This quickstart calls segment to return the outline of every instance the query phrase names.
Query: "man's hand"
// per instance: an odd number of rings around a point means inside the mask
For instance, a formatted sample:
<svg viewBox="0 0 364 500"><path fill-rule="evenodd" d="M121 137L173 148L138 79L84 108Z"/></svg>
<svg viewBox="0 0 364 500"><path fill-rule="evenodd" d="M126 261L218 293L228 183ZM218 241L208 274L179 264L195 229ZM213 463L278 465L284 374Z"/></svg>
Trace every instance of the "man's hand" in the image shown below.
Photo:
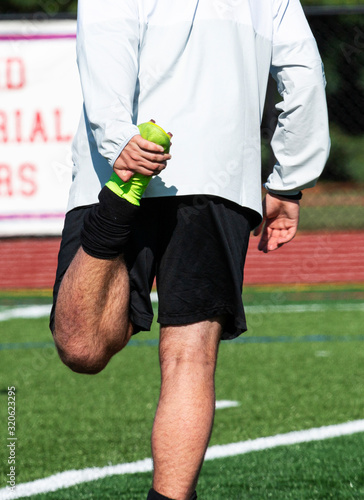
<svg viewBox="0 0 364 500"><path fill-rule="evenodd" d="M140 135L136 135L130 140L114 163L114 172L126 183L136 172L148 176L157 175L166 167L167 161L171 158L171 154L165 154L163 146L158 145L150 141L143 139ZM173 136L169 131L168 135Z"/></svg>
<svg viewBox="0 0 364 500"><path fill-rule="evenodd" d="M293 239L297 230L299 219L299 213L300 209L298 200L289 200L278 195L267 193L263 203L263 222L254 230L254 236L258 236L261 232L261 238L257 249L266 253L275 250Z"/></svg>

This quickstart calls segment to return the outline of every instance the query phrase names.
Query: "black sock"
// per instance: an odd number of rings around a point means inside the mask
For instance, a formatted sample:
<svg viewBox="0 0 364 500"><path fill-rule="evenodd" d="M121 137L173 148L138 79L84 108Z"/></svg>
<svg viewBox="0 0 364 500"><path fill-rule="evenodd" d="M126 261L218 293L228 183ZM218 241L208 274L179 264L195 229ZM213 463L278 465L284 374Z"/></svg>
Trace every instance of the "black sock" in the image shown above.
<svg viewBox="0 0 364 500"><path fill-rule="evenodd" d="M168 497L164 496L152 489L151 488L148 494L147 500L173 500ZM189 500L197 500L197 497L196 490L191 497L191 499Z"/></svg>
<svg viewBox="0 0 364 500"><path fill-rule="evenodd" d="M150 489L147 498L147 500L174 500L167 497L158 493L153 489Z"/></svg>
<svg viewBox="0 0 364 500"><path fill-rule="evenodd" d="M108 188L104 186L99 195L99 203L93 206L84 219L84 225L81 234L81 240L82 246L85 252L93 257L101 259L112 259L118 256L127 242L131 232L131 227L139 210L139 207L130 203L124 199L119 197Z"/></svg>

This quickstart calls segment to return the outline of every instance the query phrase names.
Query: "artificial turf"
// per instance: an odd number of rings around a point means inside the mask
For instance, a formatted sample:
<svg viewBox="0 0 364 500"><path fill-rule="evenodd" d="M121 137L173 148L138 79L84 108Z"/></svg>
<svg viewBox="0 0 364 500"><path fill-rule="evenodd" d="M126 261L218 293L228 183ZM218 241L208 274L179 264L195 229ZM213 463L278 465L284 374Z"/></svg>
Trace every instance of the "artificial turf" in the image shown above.
<svg viewBox="0 0 364 500"><path fill-rule="evenodd" d="M364 498L364 476L362 454L364 443L364 433L327 440L283 447L205 462L202 471L198 487L198 497L202 500L260 500L264 499L283 500L314 500L318 499L349 500ZM138 473L124 476L113 476L53 492L31 496L30 500L107 500L111 499L144 500L151 483L151 473Z"/></svg>
<svg viewBox="0 0 364 500"><path fill-rule="evenodd" d="M260 343L223 342L220 347L216 379L217 399L237 400L240 406L217 411L210 445L228 443L364 418L364 353L362 336L363 310L337 310L337 304L362 304L363 289L358 286L285 289L246 289L246 302L250 307L268 304L327 304L329 308L314 312L247 312L249 330L244 339L261 339ZM74 374L60 362L54 348L20 345L31 342L49 343L51 339L46 318L9 320L1 323L0 352L1 379L0 386L0 436L6 436L7 403L7 386L16 386L17 448L17 483L44 477L65 470L129 462L150 457L150 433L159 390L158 329L155 323L151 334L141 333L137 342L114 357L106 369L96 377ZM275 499L358 498L363 494L363 433L320 443L310 443L208 462L204 466L199 488L201 498L211 499L226 498L271 498ZM70 489L52 493L35 498L102 498L143 499L150 484L150 473L104 479ZM3 446L0 450L0 462L4 479L7 472L7 449ZM22 304L18 294L16 305ZM10 307L8 298L3 307Z"/></svg>

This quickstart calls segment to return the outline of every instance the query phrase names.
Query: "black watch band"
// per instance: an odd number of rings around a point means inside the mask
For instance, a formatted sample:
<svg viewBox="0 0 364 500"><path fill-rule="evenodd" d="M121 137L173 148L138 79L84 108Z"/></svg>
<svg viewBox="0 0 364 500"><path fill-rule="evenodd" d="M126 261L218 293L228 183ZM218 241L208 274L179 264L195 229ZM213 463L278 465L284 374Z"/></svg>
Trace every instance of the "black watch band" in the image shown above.
<svg viewBox="0 0 364 500"><path fill-rule="evenodd" d="M274 193L269 193L275 195L285 198L289 200L301 200L302 196L302 191L298 191L300 192L294 195L289 195Z"/></svg>

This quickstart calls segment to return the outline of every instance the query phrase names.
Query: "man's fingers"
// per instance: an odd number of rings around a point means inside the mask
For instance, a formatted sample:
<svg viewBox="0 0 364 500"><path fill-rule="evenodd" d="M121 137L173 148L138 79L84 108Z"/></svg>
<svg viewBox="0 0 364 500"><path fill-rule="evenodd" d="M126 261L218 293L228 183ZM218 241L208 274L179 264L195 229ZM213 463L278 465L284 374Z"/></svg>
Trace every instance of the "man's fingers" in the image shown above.
<svg viewBox="0 0 364 500"><path fill-rule="evenodd" d="M280 234L278 239L277 240L279 246L281 246L286 243L290 242L294 237L296 233L296 228L293 227L289 229L285 231L284 230L284 234Z"/></svg>
<svg viewBox="0 0 364 500"><path fill-rule="evenodd" d="M136 161L146 162L154 164L164 163L168 161L171 157L171 155L169 154L156 153L144 151L139 156L138 152L132 153L130 156Z"/></svg>
<svg viewBox="0 0 364 500"><path fill-rule="evenodd" d="M152 175L160 173L166 166L168 160L172 157L168 154L146 152L140 149L138 150L129 148L127 151L126 147L114 164L114 169L131 171L140 173L144 175Z"/></svg>
<svg viewBox="0 0 364 500"><path fill-rule="evenodd" d="M125 182L126 182L136 173L141 174L147 176L152 176L157 175L163 170L166 168L166 164L157 164L159 165L154 168L148 168L141 166L139 166L133 171L127 168L122 167L120 168L119 169L117 165L114 165L114 170L121 179Z"/></svg>
<svg viewBox="0 0 364 500"><path fill-rule="evenodd" d="M265 224L260 241L258 245L258 250L262 251L265 253L276 250L293 239L296 233L296 229L294 227L287 229L283 229L271 228Z"/></svg>
<svg viewBox="0 0 364 500"><path fill-rule="evenodd" d="M132 145L132 146L136 146L140 149L144 151L160 153L164 153L164 149L163 146L157 144L151 141L149 141L143 138L139 135L135 135L132 139L136 139L132 142L132 140L128 143Z"/></svg>
<svg viewBox="0 0 364 500"><path fill-rule="evenodd" d="M137 162L140 165L151 170L155 170L157 168L157 164L162 164L166 162L171 159L171 155L168 153L164 153L164 149L163 147L152 142L144 139L139 136L134 136L139 138L134 144L132 148L125 151L125 153L129 155L133 161Z"/></svg>
<svg viewBox="0 0 364 500"><path fill-rule="evenodd" d="M145 139L139 135L135 135L128 143L120 154L114 164L114 170L117 174L124 182L128 182L135 173L137 173L148 176L152 176L157 175L166 168L167 162L171 157L172 155L164 153L164 148L161 146Z"/></svg>
<svg viewBox="0 0 364 500"><path fill-rule="evenodd" d="M268 231L266 225L263 229L260 240L258 246L258 250L263 251L265 254L267 251L267 246L269 239Z"/></svg>
<svg viewBox="0 0 364 500"><path fill-rule="evenodd" d="M264 219L254 230L253 234L254 236L258 236L260 234L265 223Z"/></svg>

